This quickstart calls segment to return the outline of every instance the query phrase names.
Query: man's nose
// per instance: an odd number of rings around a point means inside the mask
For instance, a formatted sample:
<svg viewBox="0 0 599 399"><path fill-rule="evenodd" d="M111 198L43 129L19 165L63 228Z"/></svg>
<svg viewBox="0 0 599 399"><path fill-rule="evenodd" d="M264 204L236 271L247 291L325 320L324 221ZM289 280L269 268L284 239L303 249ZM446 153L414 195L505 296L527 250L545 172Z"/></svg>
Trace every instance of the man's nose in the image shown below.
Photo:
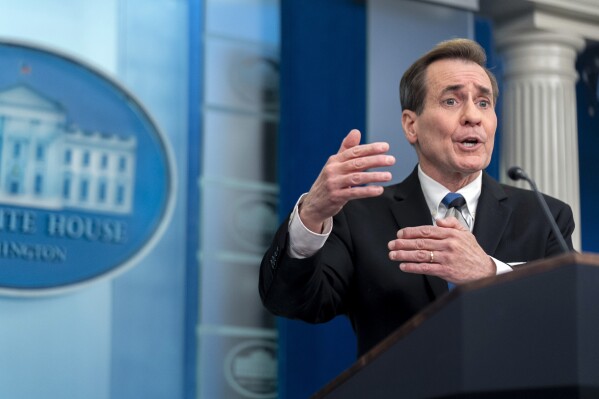
<svg viewBox="0 0 599 399"><path fill-rule="evenodd" d="M482 115L481 111L475 103L474 101L469 99L466 102L464 106L461 118L461 123L464 125L479 125L482 119Z"/></svg>

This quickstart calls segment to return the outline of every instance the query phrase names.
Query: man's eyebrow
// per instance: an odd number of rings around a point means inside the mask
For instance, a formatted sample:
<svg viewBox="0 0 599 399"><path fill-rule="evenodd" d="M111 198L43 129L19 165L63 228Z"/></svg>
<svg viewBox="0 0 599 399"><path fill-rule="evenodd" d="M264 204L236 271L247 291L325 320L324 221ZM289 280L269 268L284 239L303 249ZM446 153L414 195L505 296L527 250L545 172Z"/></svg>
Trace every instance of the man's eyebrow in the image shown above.
<svg viewBox="0 0 599 399"><path fill-rule="evenodd" d="M479 85L475 85L482 94L486 95L490 95L492 94L492 90L489 88L485 86Z"/></svg>
<svg viewBox="0 0 599 399"><path fill-rule="evenodd" d="M464 88L464 85L451 85L446 87L442 90L442 94L458 91Z"/></svg>
<svg viewBox="0 0 599 399"><path fill-rule="evenodd" d="M442 90L442 94L446 94L446 93L459 91L465 87L464 85L460 84L456 85L451 85L446 87ZM485 86L480 85L476 84L475 86L479 91L482 94L487 95L491 95L492 92L491 89Z"/></svg>

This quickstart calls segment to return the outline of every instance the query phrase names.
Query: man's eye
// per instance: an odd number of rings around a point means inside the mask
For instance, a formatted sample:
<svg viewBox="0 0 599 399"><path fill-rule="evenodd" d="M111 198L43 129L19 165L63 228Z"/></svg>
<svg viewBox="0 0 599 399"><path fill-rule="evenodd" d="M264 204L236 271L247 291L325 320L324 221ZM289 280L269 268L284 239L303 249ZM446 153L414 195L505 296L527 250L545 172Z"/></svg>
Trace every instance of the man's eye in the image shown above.
<svg viewBox="0 0 599 399"><path fill-rule="evenodd" d="M485 100L481 100L480 102L479 100L479 106L482 108L488 108L490 105L489 101Z"/></svg>
<svg viewBox="0 0 599 399"><path fill-rule="evenodd" d="M444 102L446 105L451 106L456 105L456 100L454 99L448 99L444 100Z"/></svg>

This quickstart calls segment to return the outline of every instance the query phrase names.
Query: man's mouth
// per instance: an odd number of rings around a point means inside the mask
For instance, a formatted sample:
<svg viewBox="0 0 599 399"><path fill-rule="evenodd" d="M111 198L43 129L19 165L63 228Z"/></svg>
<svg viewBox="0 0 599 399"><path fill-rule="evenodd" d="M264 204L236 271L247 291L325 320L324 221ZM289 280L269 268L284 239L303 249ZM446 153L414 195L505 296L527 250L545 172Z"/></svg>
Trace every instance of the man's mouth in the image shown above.
<svg viewBox="0 0 599 399"><path fill-rule="evenodd" d="M480 143L480 142L478 139L474 138L467 138L467 139L461 142L465 147L473 147Z"/></svg>

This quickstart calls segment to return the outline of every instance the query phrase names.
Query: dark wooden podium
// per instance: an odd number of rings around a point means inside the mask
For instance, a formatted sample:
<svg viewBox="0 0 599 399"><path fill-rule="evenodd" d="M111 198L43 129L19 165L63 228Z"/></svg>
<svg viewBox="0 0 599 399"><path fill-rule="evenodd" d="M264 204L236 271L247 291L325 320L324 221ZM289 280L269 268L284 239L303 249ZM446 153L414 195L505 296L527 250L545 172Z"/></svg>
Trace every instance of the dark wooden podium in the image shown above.
<svg viewBox="0 0 599 399"><path fill-rule="evenodd" d="M312 397L318 399L383 398L599 398L599 255L570 253L529 264L510 273L458 287L420 313L365 355L347 370Z"/></svg>

